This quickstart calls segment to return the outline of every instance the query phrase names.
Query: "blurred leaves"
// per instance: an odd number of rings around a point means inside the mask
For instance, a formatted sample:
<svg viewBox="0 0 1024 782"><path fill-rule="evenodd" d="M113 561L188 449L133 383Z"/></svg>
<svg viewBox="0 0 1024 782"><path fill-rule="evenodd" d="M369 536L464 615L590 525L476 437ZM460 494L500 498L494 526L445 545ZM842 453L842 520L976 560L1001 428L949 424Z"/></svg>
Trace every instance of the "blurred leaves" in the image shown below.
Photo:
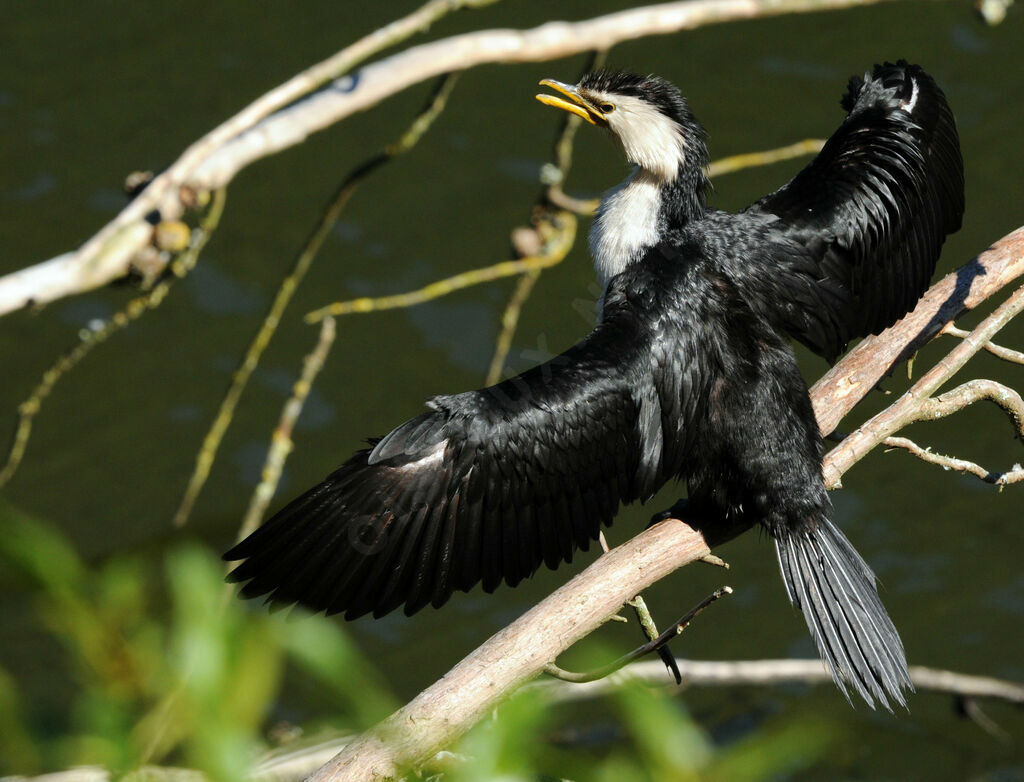
<svg viewBox="0 0 1024 782"><path fill-rule="evenodd" d="M161 567L139 555L121 556L93 566L85 564L66 540L47 526L0 506L0 562L29 585L40 622L63 649L68 670L58 675L73 682L67 700L66 724L53 726L54 716L32 715L19 698L16 682L0 667L0 771L30 773L85 764L101 765L121 774L145 763L169 763L201 770L216 780L244 779L263 746L262 729L273 710L288 663L292 663L328 691L351 729L366 728L396 705L378 675L358 653L338 625L323 618L250 610L223 584L223 567L212 553L194 544L172 548Z"/></svg>
<svg viewBox="0 0 1024 782"><path fill-rule="evenodd" d="M741 782L768 779L785 779L823 758L835 739L834 728L827 722L783 719L750 725L751 732L723 746L715 742L689 713L674 687L654 688L638 681L626 681L617 689L609 704L589 704L575 710L569 705L554 707L539 690L526 690L506 702L465 737L451 753L441 753L433 779L455 782L498 780L505 782L570 779L591 782ZM587 640L573 654L591 667L618 655L603 644ZM558 729L571 720L572 728Z"/></svg>
<svg viewBox="0 0 1024 782"><path fill-rule="evenodd" d="M209 550L190 543L172 548L160 564L141 555L121 556L93 565L84 563L67 541L49 527L0 505L0 562L28 584L40 622L62 647L67 671L55 672L57 682L69 681L64 720L35 713L18 692L17 682L0 667L0 773L30 774L85 765L104 766L116 776L158 765L198 770L214 780L246 780L266 749L264 732L273 716L289 665L328 694L334 728L362 730L399 706L382 679L337 624L322 617L250 609L223 584L223 566ZM825 723L768 723L725 748L717 746L687 712L682 700L635 682L623 685L592 726L593 712L571 714L551 705L536 689L511 699L461 741L454 753L442 753L428 778L467 782L571 778L615 782L751 780L786 776L821 759L833 739ZM588 665L615 654L593 642L573 651ZM300 733L274 725L276 734Z"/></svg>

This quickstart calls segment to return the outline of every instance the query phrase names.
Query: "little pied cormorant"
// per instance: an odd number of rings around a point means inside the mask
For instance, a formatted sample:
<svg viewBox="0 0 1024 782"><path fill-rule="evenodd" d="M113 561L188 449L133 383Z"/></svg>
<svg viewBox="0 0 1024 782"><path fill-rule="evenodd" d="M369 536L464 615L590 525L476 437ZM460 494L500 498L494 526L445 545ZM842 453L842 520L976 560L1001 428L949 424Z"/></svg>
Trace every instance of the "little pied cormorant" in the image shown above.
<svg viewBox="0 0 1024 782"><path fill-rule="evenodd" d="M911 687L901 641L876 592L874 574L834 523L821 475L823 446L803 378L782 330L831 360L854 338L883 329L910 310L928 284L946 234L958 229L963 209L963 173L955 124L942 92L921 68L901 62L851 80L842 104L849 115L818 156L788 184L735 216L706 207L706 134L675 87L662 79L605 71L588 74L576 85L542 81L566 97L537 96L610 131L636 170L605 197L591 231L591 247L604 290L600 320L589 336L547 363L486 389L430 399L428 411L398 426L288 505L223 556L242 561L228 577L243 584L241 595L353 617L443 605L455 590L515 585L544 563L553 569L592 541L624 503L647 500L672 477L687 481L687 513L710 535L760 524L774 540L789 599L799 608L840 689L849 685L870 704L905 703L902 689Z"/></svg>

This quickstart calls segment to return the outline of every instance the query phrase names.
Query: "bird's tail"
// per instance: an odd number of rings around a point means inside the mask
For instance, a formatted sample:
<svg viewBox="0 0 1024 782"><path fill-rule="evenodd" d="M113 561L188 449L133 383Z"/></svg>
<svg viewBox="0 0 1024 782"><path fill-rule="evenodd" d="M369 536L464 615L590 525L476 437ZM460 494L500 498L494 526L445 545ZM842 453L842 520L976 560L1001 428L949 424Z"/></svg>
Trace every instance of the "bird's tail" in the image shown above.
<svg viewBox="0 0 1024 782"><path fill-rule="evenodd" d="M873 709L876 701L891 712L890 701L905 707L904 689L913 690L901 640L878 595L873 572L838 528L825 517L813 529L775 538L781 571L790 600L802 612L822 658L828 665L836 683L849 701L846 685L850 684Z"/></svg>

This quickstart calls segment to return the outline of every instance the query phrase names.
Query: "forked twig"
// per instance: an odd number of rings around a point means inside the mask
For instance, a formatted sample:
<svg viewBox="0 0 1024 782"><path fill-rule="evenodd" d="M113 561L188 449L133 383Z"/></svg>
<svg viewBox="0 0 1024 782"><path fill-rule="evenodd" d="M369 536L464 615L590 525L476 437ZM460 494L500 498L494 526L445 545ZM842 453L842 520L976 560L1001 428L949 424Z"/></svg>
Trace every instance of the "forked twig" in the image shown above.
<svg viewBox="0 0 1024 782"><path fill-rule="evenodd" d="M668 642L682 633L694 618L706 609L709 605L733 591L731 587L725 586L717 590L705 598L666 630L645 644L636 648L609 664L590 672L581 673L571 672L561 668L554 663L550 663L544 666L544 672L561 680L577 683L592 682L609 676L640 657L663 648ZM676 682L681 684L681 678L676 667Z"/></svg>

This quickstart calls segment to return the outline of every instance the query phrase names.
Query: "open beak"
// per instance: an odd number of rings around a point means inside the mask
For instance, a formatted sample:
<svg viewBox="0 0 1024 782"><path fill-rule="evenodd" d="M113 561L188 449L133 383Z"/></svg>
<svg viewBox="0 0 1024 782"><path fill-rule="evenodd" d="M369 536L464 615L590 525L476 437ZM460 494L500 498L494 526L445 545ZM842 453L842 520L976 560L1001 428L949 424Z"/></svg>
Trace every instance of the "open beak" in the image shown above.
<svg viewBox="0 0 1024 782"><path fill-rule="evenodd" d="M576 86L567 84L551 79L544 79L539 82L540 85L549 87L570 99L566 100L557 96L545 94L536 95L537 100L547 105L562 109L578 116L592 124L608 124L603 113L578 93Z"/></svg>

